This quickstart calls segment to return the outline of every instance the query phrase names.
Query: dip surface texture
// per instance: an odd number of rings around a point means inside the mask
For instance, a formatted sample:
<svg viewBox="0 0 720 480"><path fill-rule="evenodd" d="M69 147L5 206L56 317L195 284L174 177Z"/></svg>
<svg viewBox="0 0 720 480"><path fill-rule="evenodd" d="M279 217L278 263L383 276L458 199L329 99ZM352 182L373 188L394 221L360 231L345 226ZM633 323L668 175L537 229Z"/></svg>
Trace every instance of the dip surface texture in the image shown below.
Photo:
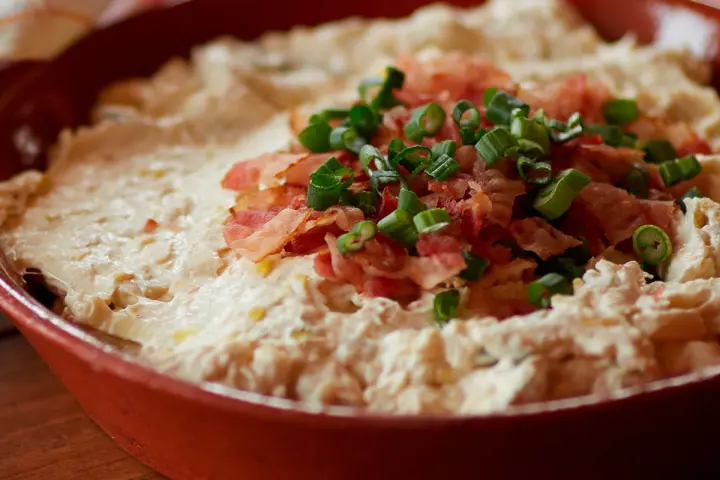
<svg viewBox="0 0 720 480"><path fill-rule="evenodd" d="M591 259L591 268L574 283L574 294L553 296L552 308L521 315L498 308L527 289L522 259L486 272L481 291L458 286L466 309L441 329L433 319L433 295L426 290L408 304L358 293L352 285L323 278L314 267L315 254L296 256L278 252L256 263L232 251L223 236L229 211L238 193L220 186L226 174L236 163L271 152L298 152L297 125L318 109L350 106L356 99L359 80L407 60L442 71L444 60L482 58L496 65L529 93L583 74L618 98L633 98L644 114L689 127L715 151L720 145L720 99L707 84L708 66L684 52L637 46L628 39L609 45L558 2L496 0L470 11L432 4L401 20L350 20L266 35L251 43L222 39L196 49L189 61L171 60L153 78L130 80L107 88L96 109L96 124L61 134L48 172L27 172L0 185L0 245L19 273L42 275L49 288L62 299L59 309L67 320L122 340L140 361L188 381L216 383L317 405L343 405L397 413L485 413L506 410L508 406L592 394L609 397L616 390L720 365L720 203L720 155L697 155L703 170L695 181L706 197L685 200L686 214L675 207L668 233L674 245L671 259L660 268L663 281L652 281L634 258L612 247Z"/></svg>

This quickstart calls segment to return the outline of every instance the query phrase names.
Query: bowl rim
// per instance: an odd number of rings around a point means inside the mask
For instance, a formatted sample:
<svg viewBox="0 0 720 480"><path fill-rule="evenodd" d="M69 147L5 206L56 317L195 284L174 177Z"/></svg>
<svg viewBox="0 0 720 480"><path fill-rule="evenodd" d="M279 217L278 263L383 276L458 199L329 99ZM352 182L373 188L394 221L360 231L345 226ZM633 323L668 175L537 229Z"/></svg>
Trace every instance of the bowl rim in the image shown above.
<svg viewBox="0 0 720 480"><path fill-rule="evenodd" d="M481 422L486 423L509 419L544 416L577 412L588 413L618 406L646 398L655 399L669 391L720 380L720 365L678 376L651 382L641 386L618 390L607 396L591 395L513 406L499 412L466 414L448 413L437 414L393 413L371 411L360 407L319 405L237 389L223 384L208 382L195 383L157 370L135 358L105 343L43 306L22 287L14 271L0 264L0 308L21 331L32 331L81 360L93 364L94 368L133 383L213 407L238 413L246 411L266 419L339 426L351 423L366 427L381 426L385 428L424 428L454 423ZM7 83L12 91L23 87L24 82L44 75L52 64L61 60L79 43L91 41L94 33L115 29L164 10L185 8L193 2L181 2L165 7L155 7L128 19L101 28L85 36L55 59L47 62L19 62L21 75ZM693 0L684 1L718 12L715 7ZM0 105L5 96L0 95Z"/></svg>

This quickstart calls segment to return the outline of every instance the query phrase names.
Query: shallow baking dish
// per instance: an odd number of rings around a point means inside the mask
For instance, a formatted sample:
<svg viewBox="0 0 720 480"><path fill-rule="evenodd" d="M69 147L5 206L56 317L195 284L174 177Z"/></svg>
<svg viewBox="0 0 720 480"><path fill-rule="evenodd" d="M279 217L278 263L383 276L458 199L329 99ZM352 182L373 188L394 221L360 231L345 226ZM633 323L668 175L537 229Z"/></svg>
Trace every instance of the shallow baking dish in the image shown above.
<svg viewBox="0 0 720 480"><path fill-rule="evenodd" d="M695 478L699 475L720 476L717 433L720 429L720 370L657 383L642 392L626 392L611 400L583 398L512 409L506 413L488 416L384 416L337 408L313 412L292 402L213 386L196 386L155 372L128 359L48 311L4 262L0 277L0 305L90 415L120 445L137 458L174 479L221 479L244 478L278 479L491 478ZM145 14L88 36L51 63L20 63L0 73L0 179L32 167L43 168L46 152L62 128L86 123L99 90L109 82L130 76L149 75L172 55L186 55L192 46L226 33L249 39L269 29L284 29L299 24L315 24L352 15L397 17L412 12L423 0L367 0L361 3L307 1L245 2L198 0ZM720 78L720 12L706 3L636 0L575 1L571 2L610 40L632 31L643 41L659 40L666 45L689 42L696 52L714 59L716 87Z"/></svg>

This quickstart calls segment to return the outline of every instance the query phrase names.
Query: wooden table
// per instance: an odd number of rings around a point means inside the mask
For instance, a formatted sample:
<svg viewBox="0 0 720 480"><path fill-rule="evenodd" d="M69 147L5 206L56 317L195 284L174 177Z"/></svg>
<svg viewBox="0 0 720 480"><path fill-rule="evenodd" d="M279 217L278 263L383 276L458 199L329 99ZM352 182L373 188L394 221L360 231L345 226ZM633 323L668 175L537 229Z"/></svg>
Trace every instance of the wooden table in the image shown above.
<svg viewBox="0 0 720 480"><path fill-rule="evenodd" d="M5 480L155 480L164 478L138 462L113 443L85 414L60 382L53 375L21 335L14 333L0 334L0 479Z"/></svg>

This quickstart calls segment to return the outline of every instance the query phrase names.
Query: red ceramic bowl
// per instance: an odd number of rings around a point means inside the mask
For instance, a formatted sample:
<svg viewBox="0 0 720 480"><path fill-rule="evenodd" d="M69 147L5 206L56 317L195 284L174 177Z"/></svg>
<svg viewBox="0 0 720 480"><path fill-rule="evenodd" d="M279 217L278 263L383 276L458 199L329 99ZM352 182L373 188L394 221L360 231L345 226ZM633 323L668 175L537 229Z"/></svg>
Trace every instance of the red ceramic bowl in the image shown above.
<svg viewBox="0 0 720 480"><path fill-rule="evenodd" d="M26 292L21 281L5 267L0 274L0 305L91 416L114 439L135 457L174 479L280 479L529 478L696 478L701 475L720 478L720 407L720 372L682 378L606 402L589 398L525 407L492 416L380 416L335 407L323 412L309 411L296 403L217 387L203 388L164 376L130 361L52 314ZM149 75L171 55L187 53L191 46L223 33L250 39L266 30L337 19L351 14L398 16L410 13L422 0L335 2L278 0L270 2L197 1L151 12L87 37L52 63L16 65L0 75L0 179L30 167L43 167L45 149L54 142L60 128L82 124L99 90L110 81L134 75ZM716 60L720 17L715 9L692 2L631 0L573 1L608 39L634 30L642 40L677 37L691 39L699 50ZM687 27L688 11L712 28Z"/></svg>

